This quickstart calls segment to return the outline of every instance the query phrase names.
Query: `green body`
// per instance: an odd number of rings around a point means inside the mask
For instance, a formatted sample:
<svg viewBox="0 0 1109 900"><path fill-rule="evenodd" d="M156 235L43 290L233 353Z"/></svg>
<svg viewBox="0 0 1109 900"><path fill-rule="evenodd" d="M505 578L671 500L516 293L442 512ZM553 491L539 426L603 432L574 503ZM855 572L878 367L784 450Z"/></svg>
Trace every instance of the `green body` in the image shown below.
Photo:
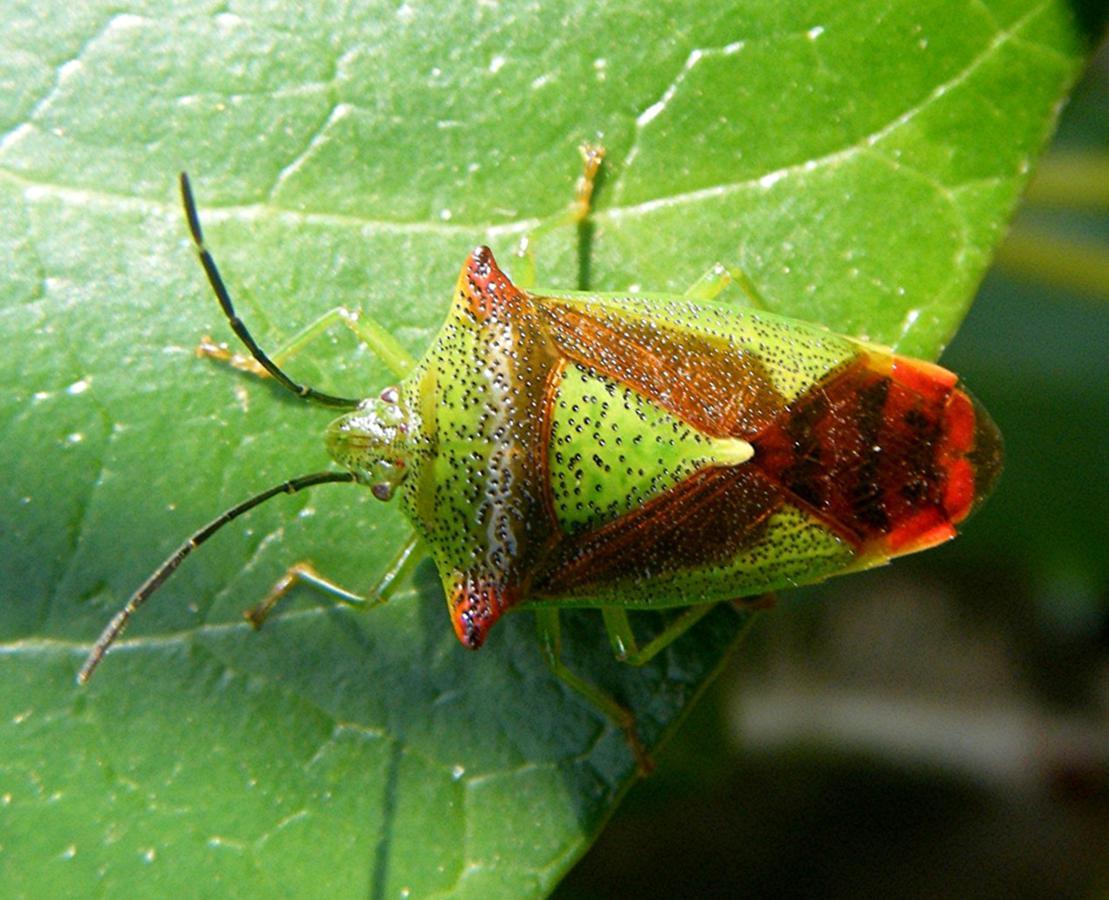
<svg viewBox="0 0 1109 900"><path fill-rule="evenodd" d="M513 286L482 247L465 264L447 321L425 356L398 386L333 423L327 440L333 457L385 500L395 492L438 565L458 637L477 647L502 611L519 604L648 608L709 603L820 580L836 572L867 566L935 540L937 532L895 547L891 536L908 514L880 529L867 523L876 515L857 498L840 501L862 524L836 521L833 496L826 513L808 499L817 477L804 475L805 454L860 456L859 469L872 462L856 444L875 441L887 408L843 378L859 371L889 394L898 357L816 326L742 308L695 301L683 296L524 292ZM880 476L874 461L856 493L918 490L936 480L943 425L941 405L916 472L899 456L892 474ZM951 393L944 369L913 363L917 380L940 378ZM794 452L798 458L771 464L755 442L766 438L769 461ZM875 427L841 420L856 407ZM838 398L821 406L821 390L834 382ZM895 421L883 462L902 437ZM811 420L812 435L793 435L805 417ZM795 492L783 486L790 478L801 483Z"/></svg>

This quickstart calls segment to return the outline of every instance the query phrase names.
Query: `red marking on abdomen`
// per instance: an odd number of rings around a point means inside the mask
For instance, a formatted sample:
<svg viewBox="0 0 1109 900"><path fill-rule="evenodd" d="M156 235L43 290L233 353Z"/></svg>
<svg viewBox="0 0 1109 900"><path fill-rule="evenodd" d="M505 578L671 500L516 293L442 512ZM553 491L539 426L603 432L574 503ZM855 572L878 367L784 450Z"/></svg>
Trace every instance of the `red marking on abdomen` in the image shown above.
<svg viewBox="0 0 1109 900"><path fill-rule="evenodd" d="M957 385L956 376L939 366L899 357L889 358L864 354L794 401L775 423L754 440L756 463L802 506L857 546L861 554L886 557L923 549L948 539L992 483L1000 464L1000 445L992 422ZM981 434L995 443L984 457L989 470L980 476L972 459Z"/></svg>

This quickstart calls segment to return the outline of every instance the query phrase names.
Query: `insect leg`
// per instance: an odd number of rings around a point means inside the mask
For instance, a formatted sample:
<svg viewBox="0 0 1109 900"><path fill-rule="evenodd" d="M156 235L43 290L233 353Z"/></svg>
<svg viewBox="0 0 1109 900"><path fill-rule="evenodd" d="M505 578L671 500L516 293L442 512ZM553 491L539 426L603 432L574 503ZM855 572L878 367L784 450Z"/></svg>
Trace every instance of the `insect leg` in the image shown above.
<svg viewBox="0 0 1109 900"><path fill-rule="evenodd" d="M626 662L629 657L638 653L638 644L625 609L618 607L602 607L602 615L606 631L615 657L622 662Z"/></svg>
<svg viewBox="0 0 1109 900"><path fill-rule="evenodd" d="M706 272L685 291L684 295L696 300L710 301L716 298L733 280L732 276L726 267L721 263L717 263Z"/></svg>
<svg viewBox="0 0 1109 900"><path fill-rule="evenodd" d="M324 334L335 324L345 325L399 378L406 376L415 365L415 361L390 333L374 320L354 310L339 306L327 312L304 328L270 357L279 368L296 356L301 350ZM210 336L204 336L197 348L197 355L228 362L232 367L263 377L269 377L269 372L253 357L232 351L224 344L215 342Z"/></svg>
<svg viewBox="0 0 1109 900"><path fill-rule="evenodd" d="M738 267L727 267L718 262L685 291L685 295L694 299L712 301L733 282L745 295L747 305L764 310L768 308L766 303L748 276Z"/></svg>
<svg viewBox="0 0 1109 900"><path fill-rule="evenodd" d="M757 309L768 310L768 305L752 281L743 270L737 267L730 267L728 271L732 279L743 293L746 299L747 304Z"/></svg>
<svg viewBox="0 0 1109 900"><path fill-rule="evenodd" d="M583 161L583 172L576 183L575 198L566 209L541 222L538 226L520 239L515 254L519 262L520 272L514 272L516 285L525 289L532 287L536 284L536 265L534 253L534 245L540 237L561 226L582 223L587 217L591 209L591 202L597 173L604 157L604 148L599 145L585 143L579 148Z"/></svg>
<svg viewBox="0 0 1109 900"><path fill-rule="evenodd" d="M634 666L643 666L660 652L685 633L716 606L713 602L690 607L666 625L662 631L642 648L638 646L625 609L618 607L605 607L603 613L606 629L617 658Z"/></svg>
<svg viewBox="0 0 1109 900"><path fill-rule="evenodd" d="M387 602L405 574L420 556L417 552L419 538L414 532L404 543L373 587L364 595L353 592L321 574L309 562L300 562L291 567L274 586L265 598L244 612L244 616L255 629L261 628L278 601L300 583L309 584L331 595L337 602L362 609L371 609Z"/></svg>
<svg viewBox="0 0 1109 900"><path fill-rule="evenodd" d="M654 769L653 762L637 736L634 714L597 686L586 681L567 667L561 658L560 623L558 610L554 608L537 608L536 613L540 645L547 665L558 678L603 713L623 731L641 774L648 774Z"/></svg>

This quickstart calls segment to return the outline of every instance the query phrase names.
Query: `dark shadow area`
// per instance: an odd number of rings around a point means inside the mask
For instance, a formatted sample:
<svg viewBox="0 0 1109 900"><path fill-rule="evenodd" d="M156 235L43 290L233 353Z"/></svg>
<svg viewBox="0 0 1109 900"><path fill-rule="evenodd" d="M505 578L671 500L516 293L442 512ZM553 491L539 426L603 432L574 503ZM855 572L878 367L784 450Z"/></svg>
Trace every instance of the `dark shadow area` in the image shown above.
<svg viewBox="0 0 1109 900"><path fill-rule="evenodd" d="M640 794L554 894L559 898L743 896L756 897L974 897L985 898L1091 896L1103 843L1089 838L1108 825L1105 805L1059 805L1016 796L1009 800L938 772L910 771L869 759L799 749L790 753L752 755L739 763L708 799L664 791Z"/></svg>

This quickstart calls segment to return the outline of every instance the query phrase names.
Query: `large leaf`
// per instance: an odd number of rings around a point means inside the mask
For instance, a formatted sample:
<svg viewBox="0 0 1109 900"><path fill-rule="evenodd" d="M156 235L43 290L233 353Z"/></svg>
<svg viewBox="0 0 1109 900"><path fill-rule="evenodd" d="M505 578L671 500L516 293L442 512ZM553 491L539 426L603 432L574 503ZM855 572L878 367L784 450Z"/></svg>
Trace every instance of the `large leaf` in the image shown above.
<svg viewBox="0 0 1109 900"><path fill-rule="evenodd" d="M777 2L658 4L378 4L373 7L150 2L121 13L119 3L8 3L0 43L0 320L8 349L0 362L0 668L0 882L6 894L531 894L544 892L582 851L635 774L623 736L544 670L527 614L508 617L477 656L454 642L432 568L426 562L390 606L363 617L301 591L258 636L239 617L294 560L305 558L351 586L369 583L404 538L404 522L361 490L328 488L266 506L204 548L144 611L88 690L72 678L102 624L162 556L208 516L281 478L327 466L319 435L327 417L272 387L191 354L202 333L228 334L189 249L174 185L177 170L191 168L210 242L256 336L271 347L334 305L360 306L419 354L440 322L461 259L479 241L506 255L516 236L569 199L580 140L601 136L609 154L590 241L563 229L540 246L541 282L562 287L680 289L717 260L744 267L773 308L934 357L955 330L1084 52L1083 35L1064 0L786 4ZM722 609L643 671L614 664L594 612L567 617L567 661L630 703L650 745L671 726L737 638L738 618ZM338 393L369 392L389 381L383 366L342 333L295 360L297 377Z"/></svg>

